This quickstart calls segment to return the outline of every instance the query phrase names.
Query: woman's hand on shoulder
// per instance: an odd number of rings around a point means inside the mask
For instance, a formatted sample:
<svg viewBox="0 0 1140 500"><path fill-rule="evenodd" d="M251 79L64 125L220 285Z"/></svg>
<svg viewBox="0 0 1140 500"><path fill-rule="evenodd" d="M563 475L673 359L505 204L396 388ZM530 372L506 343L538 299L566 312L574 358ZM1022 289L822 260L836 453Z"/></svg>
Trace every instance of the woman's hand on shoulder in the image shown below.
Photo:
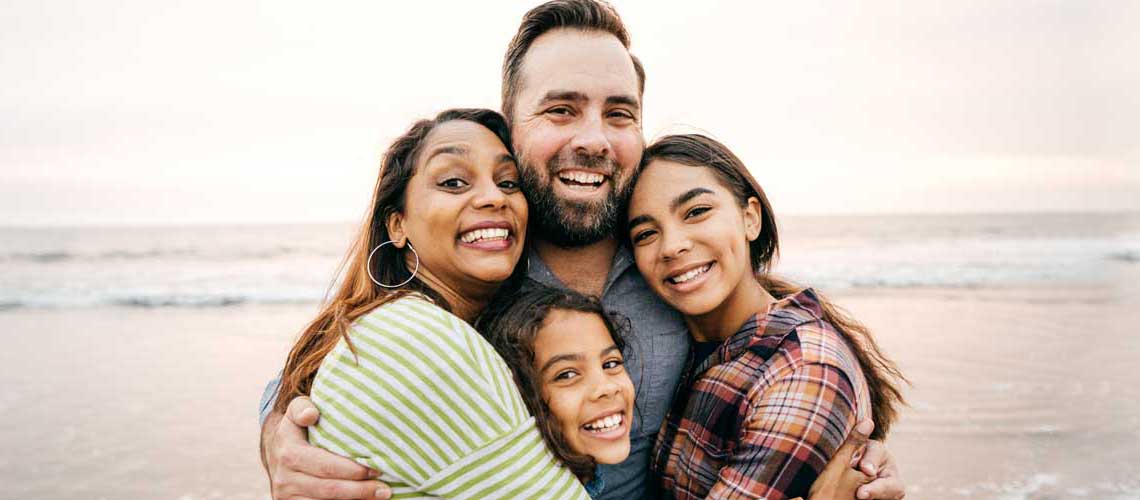
<svg viewBox="0 0 1140 500"><path fill-rule="evenodd" d="M867 500L899 500L905 498L905 486L899 475L897 465L886 446L881 441L869 440L869 436L875 425L869 420L864 420L858 424L813 484L809 494L809 500L848 500L852 499Z"/></svg>

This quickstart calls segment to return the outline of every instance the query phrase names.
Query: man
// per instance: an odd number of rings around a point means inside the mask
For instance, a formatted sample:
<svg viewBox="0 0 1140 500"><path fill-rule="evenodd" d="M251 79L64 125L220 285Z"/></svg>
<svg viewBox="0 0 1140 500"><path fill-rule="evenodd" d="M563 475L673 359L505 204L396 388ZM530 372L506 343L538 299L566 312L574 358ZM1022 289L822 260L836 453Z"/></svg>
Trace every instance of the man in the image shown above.
<svg viewBox="0 0 1140 500"><path fill-rule="evenodd" d="M643 498L651 489L648 461L653 442L674 393L688 349L688 336L680 316L653 295L616 236L620 211L645 146L641 123L645 74L638 60L629 51L630 39L618 15L609 6L592 0L553 0L528 12L507 51L503 68L502 109L511 126L515 150L523 175L523 185L533 205L530 239L534 250L527 257L528 275L539 282L601 297L604 306L631 319L631 350L627 364L637 389L640 419L633 421L630 459L617 466L603 467L599 472L605 483L602 499ZM302 426L312 424L319 415L309 402L300 398L290 404L287 419L276 413L264 419L262 435L263 459L270 474L275 498L342 498L387 497L387 488L366 480L371 472L354 462L306 445ZM903 492L892 467L886 471L864 471L884 478L866 486L869 498L892 498ZM884 451L877 443L865 452L865 463L875 463ZM271 396L275 385L271 384L266 393Z"/></svg>

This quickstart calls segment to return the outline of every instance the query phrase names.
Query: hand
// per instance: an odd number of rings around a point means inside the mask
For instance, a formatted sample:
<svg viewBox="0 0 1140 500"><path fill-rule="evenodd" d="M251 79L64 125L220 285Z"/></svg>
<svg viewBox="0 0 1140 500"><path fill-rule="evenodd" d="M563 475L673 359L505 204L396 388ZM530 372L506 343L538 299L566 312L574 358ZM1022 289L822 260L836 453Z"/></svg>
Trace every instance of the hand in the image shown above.
<svg viewBox="0 0 1140 500"><path fill-rule="evenodd" d="M856 493L856 498L863 500L875 499L890 500L900 500L904 498L906 493L906 488L900 476L897 465L885 444L879 441L870 440L867 444L866 449L857 467L865 474L874 478L871 482L859 487Z"/></svg>
<svg viewBox="0 0 1140 500"><path fill-rule="evenodd" d="M291 401L283 417L279 414L270 416L266 421L262 440L263 458L270 480L273 500L332 499L388 499L392 495L389 486L374 480L380 474L352 460L308 444L305 428L315 424L319 418L319 411L307 397L298 397Z"/></svg>
<svg viewBox="0 0 1140 500"><path fill-rule="evenodd" d="M853 430L812 485L809 491L809 500L846 500L855 498L857 489L873 480L876 476L867 474L856 467L864 455L867 448L868 438L874 427L873 421L863 419Z"/></svg>

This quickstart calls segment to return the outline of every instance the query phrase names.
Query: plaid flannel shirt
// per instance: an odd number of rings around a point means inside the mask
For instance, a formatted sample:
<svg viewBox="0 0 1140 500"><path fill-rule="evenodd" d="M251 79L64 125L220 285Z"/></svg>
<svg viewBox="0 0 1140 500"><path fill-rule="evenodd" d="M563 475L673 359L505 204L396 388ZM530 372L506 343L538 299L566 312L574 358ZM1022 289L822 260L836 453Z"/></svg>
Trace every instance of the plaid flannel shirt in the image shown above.
<svg viewBox="0 0 1140 500"><path fill-rule="evenodd" d="M816 294L809 289L781 299L752 317L697 367L691 355L673 404L658 437L653 456L652 468L660 476L663 498L760 498L776 500L808 495L809 488L859 419L869 416L870 402L866 382L853 352L830 324L822 320L822 311Z"/></svg>

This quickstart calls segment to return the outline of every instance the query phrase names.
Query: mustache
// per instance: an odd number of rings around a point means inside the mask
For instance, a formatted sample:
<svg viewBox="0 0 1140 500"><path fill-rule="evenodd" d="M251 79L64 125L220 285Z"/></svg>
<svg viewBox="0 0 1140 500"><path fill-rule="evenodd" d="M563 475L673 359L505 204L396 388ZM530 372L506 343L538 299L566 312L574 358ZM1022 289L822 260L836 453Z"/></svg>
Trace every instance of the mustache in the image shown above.
<svg viewBox="0 0 1140 500"><path fill-rule="evenodd" d="M605 155L592 155L582 152L578 152L567 155L559 155L549 160L547 166L550 173L555 174L562 169L571 166L579 167L584 169L595 170L605 175L612 177L616 169L616 164L615 160Z"/></svg>

